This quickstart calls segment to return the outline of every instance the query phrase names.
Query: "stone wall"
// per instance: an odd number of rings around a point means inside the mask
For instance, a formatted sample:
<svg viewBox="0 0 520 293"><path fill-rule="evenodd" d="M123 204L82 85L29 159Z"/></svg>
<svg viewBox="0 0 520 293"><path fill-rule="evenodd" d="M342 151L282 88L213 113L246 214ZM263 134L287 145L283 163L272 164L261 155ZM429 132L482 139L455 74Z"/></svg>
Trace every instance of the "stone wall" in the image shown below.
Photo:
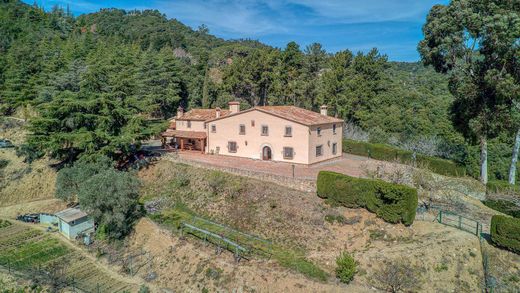
<svg viewBox="0 0 520 293"><path fill-rule="evenodd" d="M163 156L163 159L178 163L183 163L192 166L212 170L216 170L225 172L240 176L242 176L278 184L293 189L309 192L316 192L316 181L312 179L306 179L296 178L259 171L255 171L228 167L216 166L193 161L181 158L177 154L170 153Z"/></svg>

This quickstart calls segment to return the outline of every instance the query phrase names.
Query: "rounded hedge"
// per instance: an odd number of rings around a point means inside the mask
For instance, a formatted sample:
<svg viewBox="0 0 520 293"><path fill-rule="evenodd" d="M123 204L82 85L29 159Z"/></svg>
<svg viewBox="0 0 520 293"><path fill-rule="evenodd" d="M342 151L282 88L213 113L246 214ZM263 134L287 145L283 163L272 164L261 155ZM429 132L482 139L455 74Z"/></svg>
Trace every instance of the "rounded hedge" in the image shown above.
<svg viewBox="0 0 520 293"><path fill-rule="evenodd" d="M507 216L498 215L494 215L491 220L491 240L498 246L505 248L514 252L520 254L520 219L514 218Z"/></svg>
<svg viewBox="0 0 520 293"><path fill-rule="evenodd" d="M379 180L374 180L351 177L343 174L327 171L322 171L318 174L317 187L317 195L323 198L326 198L344 206L353 208L362 207L374 213L379 217L390 223L396 223L400 222L406 225L411 225L415 218L418 201L417 193L416 189L402 185L389 183Z"/></svg>

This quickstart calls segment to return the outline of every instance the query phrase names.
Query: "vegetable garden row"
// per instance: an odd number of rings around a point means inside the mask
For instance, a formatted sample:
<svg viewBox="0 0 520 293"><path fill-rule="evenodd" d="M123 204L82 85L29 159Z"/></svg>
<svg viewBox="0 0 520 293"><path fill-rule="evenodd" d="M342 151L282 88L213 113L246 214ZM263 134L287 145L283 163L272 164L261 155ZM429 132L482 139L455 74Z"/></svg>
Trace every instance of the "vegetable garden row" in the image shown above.
<svg viewBox="0 0 520 293"><path fill-rule="evenodd" d="M64 287L74 288L84 292L109 292L136 291L138 286L115 279L94 264L94 262L67 246L59 240L39 230L19 224L3 221L0 227L0 266L10 271L14 270L21 273L27 273L32 279L41 276L50 282L59 283Z"/></svg>

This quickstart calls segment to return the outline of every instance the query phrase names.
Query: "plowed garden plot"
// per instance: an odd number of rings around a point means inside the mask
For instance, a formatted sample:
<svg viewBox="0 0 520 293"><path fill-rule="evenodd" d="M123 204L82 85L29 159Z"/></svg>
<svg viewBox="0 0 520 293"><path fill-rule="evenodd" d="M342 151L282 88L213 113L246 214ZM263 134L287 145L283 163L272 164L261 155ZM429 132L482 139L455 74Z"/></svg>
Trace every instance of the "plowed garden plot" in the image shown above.
<svg viewBox="0 0 520 293"><path fill-rule="evenodd" d="M0 226L0 266L23 273L35 274L35 272L50 275L58 267L62 267L61 276L56 276L63 280L68 280L65 286L73 286L85 292L108 292L137 291L137 286L115 278L94 264L94 262L77 251L73 250L57 239L43 232L21 224L11 223L11 225Z"/></svg>

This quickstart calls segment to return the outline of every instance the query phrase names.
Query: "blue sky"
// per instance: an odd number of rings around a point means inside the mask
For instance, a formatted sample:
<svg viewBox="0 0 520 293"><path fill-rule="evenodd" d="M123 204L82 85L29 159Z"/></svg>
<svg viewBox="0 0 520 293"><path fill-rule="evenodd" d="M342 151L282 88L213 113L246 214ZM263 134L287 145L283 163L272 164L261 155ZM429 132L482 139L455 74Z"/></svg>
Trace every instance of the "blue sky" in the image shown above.
<svg viewBox="0 0 520 293"><path fill-rule="evenodd" d="M94 12L102 8L114 7L125 9L157 9L171 18L175 18L196 29L202 23L208 26L212 34L227 39L246 38L257 39L272 46L283 47L290 41L295 41L303 47L314 42L320 42L328 52L334 52L345 49L356 51L367 51L375 47L395 61L418 61L419 57L416 49L418 41L422 38L421 27L430 8L436 4L446 4L449 0L205 0L150 0L146 1L126 0L103 1L91 0L35 0L39 4L48 9L57 4L64 7L68 6L75 15ZM31 4L35 2L28 0L24 0Z"/></svg>

